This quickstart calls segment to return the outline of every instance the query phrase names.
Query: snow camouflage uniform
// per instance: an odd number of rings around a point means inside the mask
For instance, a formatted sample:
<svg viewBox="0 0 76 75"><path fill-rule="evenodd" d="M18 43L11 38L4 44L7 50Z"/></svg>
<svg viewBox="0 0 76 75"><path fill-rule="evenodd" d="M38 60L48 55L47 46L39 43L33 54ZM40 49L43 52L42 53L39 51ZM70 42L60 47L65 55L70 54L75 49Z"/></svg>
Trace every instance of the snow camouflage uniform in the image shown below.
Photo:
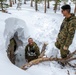
<svg viewBox="0 0 76 75"><path fill-rule="evenodd" d="M63 50L64 45L65 46L69 48L69 47L71 44L72 43L75 32L76 28L76 18L74 14L71 14L71 17L67 18L64 19L60 29L60 33L59 31L57 42L56 40L55 45L58 49L60 49L61 56L62 58L66 58L69 53L69 50Z"/></svg>
<svg viewBox="0 0 76 75"><path fill-rule="evenodd" d="M35 42L34 42L32 46L31 46L28 44L25 49L25 57L28 61L29 62L32 60L37 59L40 54L39 48Z"/></svg>
<svg viewBox="0 0 76 75"><path fill-rule="evenodd" d="M14 39L13 37L10 41L10 43L8 47L7 54L10 60L14 65L15 63L15 56L14 52L16 51L17 45L15 40Z"/></svg>

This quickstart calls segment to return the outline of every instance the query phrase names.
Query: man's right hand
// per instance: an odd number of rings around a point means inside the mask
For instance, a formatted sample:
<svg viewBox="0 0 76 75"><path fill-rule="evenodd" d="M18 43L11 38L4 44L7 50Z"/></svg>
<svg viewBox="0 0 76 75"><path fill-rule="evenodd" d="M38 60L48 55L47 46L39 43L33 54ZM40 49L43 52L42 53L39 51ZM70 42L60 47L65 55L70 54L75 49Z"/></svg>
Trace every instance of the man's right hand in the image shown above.
<svg viewBox="0 0 76 75"><path fill-rule="evenodd" d="M63 48L64 50L68 50L68 47L64 46Z"/></svg>

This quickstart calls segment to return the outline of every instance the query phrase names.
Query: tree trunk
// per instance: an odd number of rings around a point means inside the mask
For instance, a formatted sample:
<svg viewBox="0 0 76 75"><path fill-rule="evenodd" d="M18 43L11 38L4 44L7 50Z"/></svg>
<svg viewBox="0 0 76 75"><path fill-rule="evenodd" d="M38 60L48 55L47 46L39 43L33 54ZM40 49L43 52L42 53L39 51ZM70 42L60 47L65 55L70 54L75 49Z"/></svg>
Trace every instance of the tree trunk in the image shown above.
<svg viewBox="0 0 76 75"><path fill-rule="evenodd" d="M55 1L55 7L54 5L55 14L57 9L58 0Z"/></svg>
<svg viewBox="0 0 76 75"><path fill-rule="evenodd" d="M3 12L3 4L1 0L1 6Z"/></svg>
<svg viewBox="0 0 76 75"><path fill-rule="evenodd" d="M35 0L35 10L37 11L38 10L37 1L38 0Z"/></svg>
<svg viewBox="0 0 76 75"><path fill-rule="evenodd" d="M12 1L10 0L10 7L12 7Z"/></svg>
<svg viewBox="0 0 76 75"><path fill-rule="evenodd" d="M16 2L16 0L15 0L15 4Z"/></svg>
<svg viewBox="0 0 76 75"><path fill-rule="evenodd" d="M74 14L76 14L76 2L75 5Z"/></svg>
<svg viewBox="0 0 76 75"><path fill-rule="evenodd" d="M24 0L24 4L26 4L26 0Z"/></svg>
<svg viewBox="0 0 76 75"><path fill-rule="evenodd" d="M66 1L64 1L64 6L66 3Z"/></svg>
<svg viewBox="0 0 76 75"><path fill-rule="evenodd" d="M13 4L15 4L14 0L13 0Z"/></svg>
<svg viewBox="0 0 76 75"><path fill-rule="evenodd" d="M33 7L33 0L31 0L31 7Z"/></svg>
<svg viewBox="0 0 76 75"><path fill-rule="evenodd" d="M48 3L47 8L50 8L49 4L50 6L49 1L50 0L47 0L47 5Z"/></svg>
<svg viewBox="0 0 76 75"><path fill-rule="evenodd" d="M43 2L45 2L44 5L44 13L46 13L46 0Z"/></svg>

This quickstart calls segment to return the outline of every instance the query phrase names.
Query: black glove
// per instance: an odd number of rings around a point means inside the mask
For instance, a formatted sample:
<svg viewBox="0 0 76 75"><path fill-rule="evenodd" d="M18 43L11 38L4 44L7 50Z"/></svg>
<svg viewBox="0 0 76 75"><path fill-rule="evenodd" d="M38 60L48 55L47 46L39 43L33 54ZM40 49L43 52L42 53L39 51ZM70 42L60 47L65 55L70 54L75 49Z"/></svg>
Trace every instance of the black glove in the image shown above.
<svg viewBox="0 0 76 75"><path fill-rule="evenodd" d="M34 53L36 51L33 49L30 51Z"/></svg>

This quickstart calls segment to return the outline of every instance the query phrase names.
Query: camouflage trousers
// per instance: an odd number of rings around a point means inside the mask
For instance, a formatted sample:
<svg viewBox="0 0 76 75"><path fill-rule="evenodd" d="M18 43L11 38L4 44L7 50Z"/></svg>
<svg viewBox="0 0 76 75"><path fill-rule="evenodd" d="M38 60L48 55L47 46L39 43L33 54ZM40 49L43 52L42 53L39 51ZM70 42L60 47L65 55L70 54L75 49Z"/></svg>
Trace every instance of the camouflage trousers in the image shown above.
<svg viewBox="0 0 76 75"><path fill-rule="evenodd" d="M7 55L10 61L14 64L15 64L15 55L13 54L7 53Z"/></svg>
<svg viewBox="0 0 76 75"><path fill-rule="evenodd" d="M60 49L61 56L62 58L66 58L69 53L69 50L65 50L63 49L64 45L65 44L61 44L57 41L56 43L55 41L55 46L59 49Z"/></svg>

